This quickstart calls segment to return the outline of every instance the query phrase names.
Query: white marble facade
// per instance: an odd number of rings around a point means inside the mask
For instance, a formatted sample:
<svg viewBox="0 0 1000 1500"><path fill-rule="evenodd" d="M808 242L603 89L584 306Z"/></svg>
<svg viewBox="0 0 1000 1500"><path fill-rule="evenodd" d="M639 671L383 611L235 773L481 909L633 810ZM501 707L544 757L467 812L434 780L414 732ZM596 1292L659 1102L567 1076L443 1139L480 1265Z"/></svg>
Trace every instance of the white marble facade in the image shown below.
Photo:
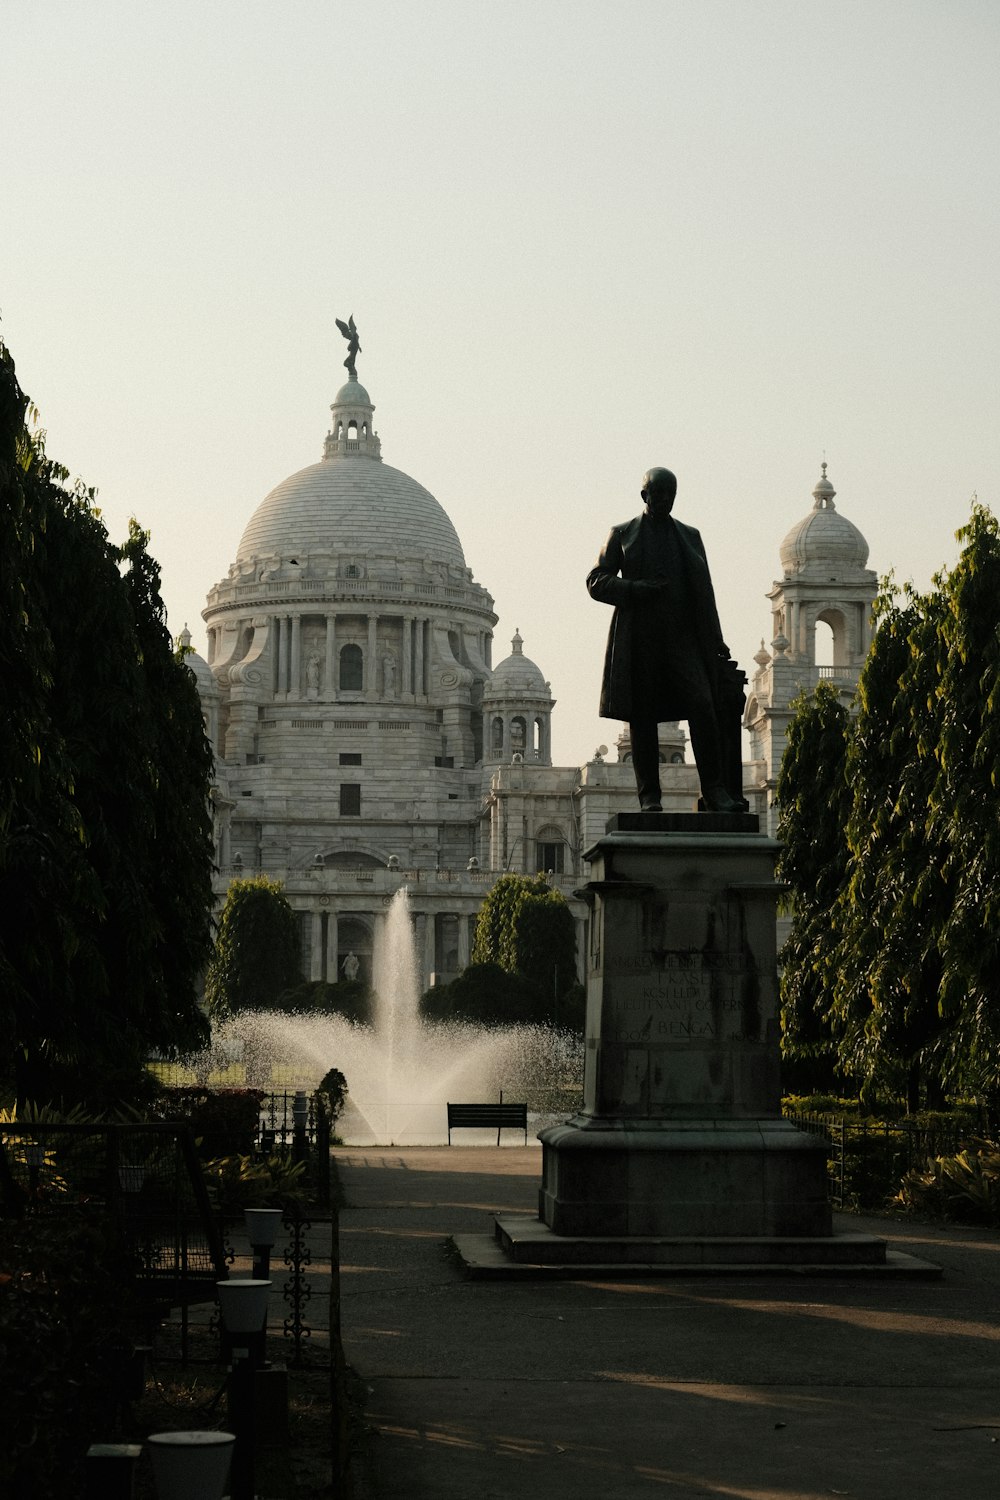
<svg viewBox="0 0 1000 1500"><path fill-rule="evenodd" d="M744 768L745 790L753 806L767 821L761 828L773 835L778 829L774 794L795 698L824 680L836 686L843 703L850 705L872 637L872 610L877 590L877 575L867 567L869 546L858 528L834 507L835 492L824 461L813 495L813 509L788 532L779 549L782 575L768 592L772 613L771 649L760 643L743 720L750 739L750 761ZM820 639L825 628L830 661L820 662Z"/></svg>
<svg viewBox="0 0 1000 1500"><path fill-rule="evenodd" d="M207 660L191 655L216 760L215 809L219 900L232 878L259 870L281 880L301 922L305 974L313 980L343 978L357 960L367 976L377 932L394 891L409 886L424 984L449 980L469 961L475 913L499 873L546 871L571 901L582 935L585 908L572 894L586 876L582 855L602 835L610 815L636 806L627 739L619 739L613 759L603 746L583 767L551 765L552 690L516 632L508 656L493 667L494 600L467 567L459 538L445 510L421 484L383 462L370 396L353 377L337 393L321 460L291 476L265 497L250 518L227 576L211 589L204 614L208 637ZM747 792L763 812L773 783L776 697L784 690L778 648L756 675L748 720L756 749ZM664 808L693 811L699 786L678 724L662 726ZM772 592L778 636L793 616L804 622L806 656L812 594L787 576ZM857 578L842 631L851 663L865 640L864 590Z"/></svg>

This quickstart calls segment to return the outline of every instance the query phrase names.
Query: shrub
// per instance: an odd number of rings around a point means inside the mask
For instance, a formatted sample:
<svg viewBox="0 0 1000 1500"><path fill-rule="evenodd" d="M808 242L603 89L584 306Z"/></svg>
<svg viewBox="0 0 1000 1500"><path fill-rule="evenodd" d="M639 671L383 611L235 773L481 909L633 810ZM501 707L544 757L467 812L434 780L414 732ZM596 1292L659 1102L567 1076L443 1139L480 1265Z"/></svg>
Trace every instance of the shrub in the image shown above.
<svg viewBox="0 0 1000 1500"><path fill-rule="evenodd" d="M322 1097L331 1125L336 1123L342 1111L348 1091L347 1081L343 1073L338 1068L331 1068L320 1082L316 1092Z"/></svg>
<svg viewBox="0 0 1000 1500"><path fill-rule="evenodd" d="M923 1169L912 1169L903 1179L896 1201L902 1208L932 1217L993 1226L1000 1224L1000 1150L995 1143L981 1143L976 1147L970 1147L956 1154L931 1158Z"/></svg>
<svg viewBox="0 0 1000 1500"><path fill-rule="evenodd" d="M113 1437L139 1319L128 1260L109 1219L68 1207L56 1216L0 1221L0 1380L4 1393L5 1438L0 1447L0 1492L40 1500L83 1493L83 1459L89 1444Z"/></svg>
<svg viewBox="0 0 1000 1500"><path fill-rule="evenodd" d="M287 1208L294 1204L306 1202L309 1195L304 1162L295 1162L288 1150L279 1148L263 1159L240 1154L216 1158L203 1162L203 1171L207 1185L224 1213L235 1217L248 1207Z"/></svg>
<svg viewBox="0 0 1000 1500"><path fill-rule="evenodd" d="M149 1111L149 1117L189 1126L199 1143L199 1149L203 1157L238 1155L252 1150L257 1133L263 1090L250 1088L217 1089L194 1088L168 1090L157 1099Z"/></svg>

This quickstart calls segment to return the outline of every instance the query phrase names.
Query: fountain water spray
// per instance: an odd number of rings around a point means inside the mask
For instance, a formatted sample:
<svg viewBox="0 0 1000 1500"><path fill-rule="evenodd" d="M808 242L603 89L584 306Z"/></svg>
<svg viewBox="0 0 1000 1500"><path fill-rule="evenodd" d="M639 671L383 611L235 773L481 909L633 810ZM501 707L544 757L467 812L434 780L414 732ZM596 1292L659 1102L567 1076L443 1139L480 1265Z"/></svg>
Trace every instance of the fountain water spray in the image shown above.
<svg viewBox="0 0 1000 1500"><path fill-rule="evenodd" d="M315 1088L332 1066L346 1075L349 1098L336 1130L348 1144L436 1144L447 1140L446 1103L496 1100L501 1090L508 1099L525 1100L540 1113L539 1128L554 1117L545 1110L544 1093L582 1076L582 1046L578 1036L531 1024L490 1027L463 1022L426 1022L419 1015L419 983L408 894L404 888L396 893L376 942L374 970L375 1000L372 1026L361 1026L337 1015L310 1013L244 1012L214 1029L211 1051L245 1059L249 1080L276 1088ZM568 1108L555 1106L555 1118L563 1118Z"/></svg>

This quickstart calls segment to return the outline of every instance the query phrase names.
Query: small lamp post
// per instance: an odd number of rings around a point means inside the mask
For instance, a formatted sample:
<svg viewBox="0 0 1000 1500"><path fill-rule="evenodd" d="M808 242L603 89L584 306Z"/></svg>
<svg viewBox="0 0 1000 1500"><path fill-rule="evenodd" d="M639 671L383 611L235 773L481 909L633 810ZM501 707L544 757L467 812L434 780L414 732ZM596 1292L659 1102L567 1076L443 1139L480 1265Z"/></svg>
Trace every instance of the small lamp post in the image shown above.
<svg viewBox="0 0 1000 1500"><path fill-rule="evenodd" d="M223 1346L232 1358L229 1373L229 1413L236 1440L233 1454L231 1492L232 1500L254 1500L255 1378L264 1361L267 1301L271 1285L269 1279L232 1279L216 1282L223 1327Z"/></svg>
<svg viewBox="0 0 1000 1500"><path fill-rule="evenodd" d="M270 1269L270 1252L276 1241L282 1218L282 1211L278 1209L256 1208L248 1208L244 1212L247 1233L253 1252L252 1278L266 1280Z"/></svg>

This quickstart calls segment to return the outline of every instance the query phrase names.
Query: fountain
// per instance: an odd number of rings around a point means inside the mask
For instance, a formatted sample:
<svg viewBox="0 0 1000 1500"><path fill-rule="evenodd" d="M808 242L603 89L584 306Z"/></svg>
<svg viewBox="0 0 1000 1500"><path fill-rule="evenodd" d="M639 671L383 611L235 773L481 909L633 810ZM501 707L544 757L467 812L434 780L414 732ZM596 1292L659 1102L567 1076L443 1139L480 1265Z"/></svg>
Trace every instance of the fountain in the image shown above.
<svg viewBox="0 0 1000 1500"><path fill-rule="evenodd" d="M527 1100L539 1128L572 1112L578 1102L571 1087L582 1078L582 1043L577 1036L542 1026L518 1025L491 1027L461 1022L426 1022L419 1016L419 986L408 894L404 887L395 894L375 952L374 985L376 996L372 1026L357 1025L338 1015L310 1013L244 1012L215 1028L210 1053L244 1060L253 1082L269 1073L270 1088L315 1088L331 1066L340 1069L347 1079L349 1098L336 1130L348 1144L437 1144L447 1141L446 1103L496 1100L501 1092L510 1100ZM558 1101L558 1086L570 1084L565 1104ZM462 1136L470 1143L489 1132Z"/></svg>

